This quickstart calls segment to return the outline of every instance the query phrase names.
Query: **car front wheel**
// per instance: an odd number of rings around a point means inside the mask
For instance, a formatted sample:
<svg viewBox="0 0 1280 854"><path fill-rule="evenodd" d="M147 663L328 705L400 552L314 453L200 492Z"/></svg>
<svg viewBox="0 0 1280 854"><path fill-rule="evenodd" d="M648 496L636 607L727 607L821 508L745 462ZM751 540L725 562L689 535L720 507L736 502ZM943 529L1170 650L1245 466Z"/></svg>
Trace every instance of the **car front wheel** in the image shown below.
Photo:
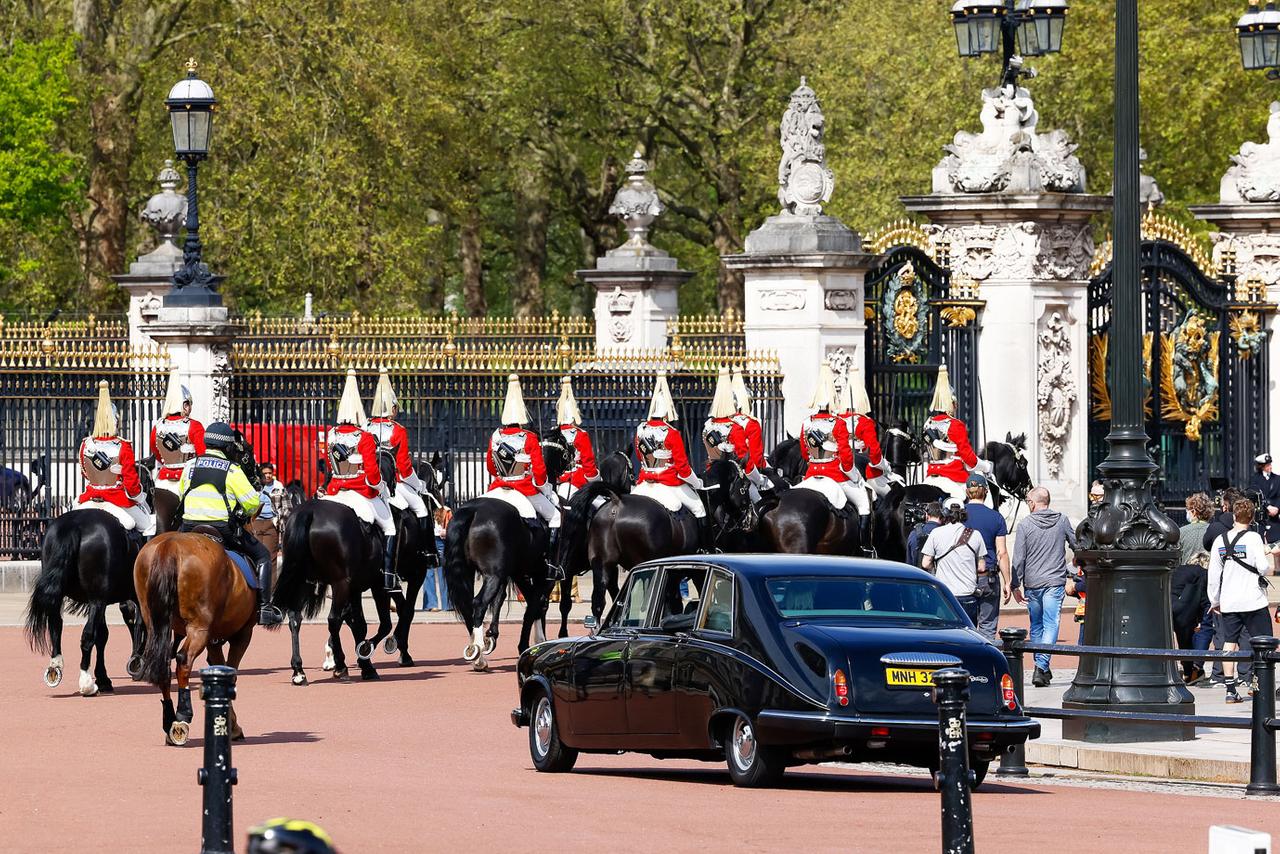
<svg viewBox="0 0 1280 854"><path fill-rule="evenodd" d="M563 744L560 739L554 712L554 705L548 693L541 691L536 696L533 703L529 729L530 753L535 769L540 772L559 773L571 771L578 757L578 751Z"/></svg>
<svg viewBox="0 0 1280 854"><path fill-rule="evenodd" d="M778 750L758 743L752 723L745 716L737 715L725 738L725 748L727 765L733 784L742 787L766 787L777 784L785 770L785 759Z"/></svg>

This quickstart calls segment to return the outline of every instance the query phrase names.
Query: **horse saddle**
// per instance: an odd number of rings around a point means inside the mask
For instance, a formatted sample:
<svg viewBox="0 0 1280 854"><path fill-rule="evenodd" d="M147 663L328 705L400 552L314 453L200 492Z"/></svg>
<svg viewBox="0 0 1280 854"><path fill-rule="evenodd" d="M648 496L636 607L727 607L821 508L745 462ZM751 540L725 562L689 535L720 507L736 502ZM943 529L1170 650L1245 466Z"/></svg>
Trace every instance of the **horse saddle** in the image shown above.
<svg viewBox="0 0 1280 854"><path fill-rule="evenodd" d="M818 476L806 478L791 488L798 490L810 490L818 493L826 499L831 509L838 513L844 513L848 504L848 498L840 484L830 478Z"/></svg>
<svg viewBox="0 0 1280 854"><path fill-rule="evenodd" d="M223 533L215 527L207 525L195 525L189 533L199 534L208 538L222 547L231 561L243 575L249 587L255 590L259 589L259 583L252 563L247 556L239 552L227 548Z"/></svg>

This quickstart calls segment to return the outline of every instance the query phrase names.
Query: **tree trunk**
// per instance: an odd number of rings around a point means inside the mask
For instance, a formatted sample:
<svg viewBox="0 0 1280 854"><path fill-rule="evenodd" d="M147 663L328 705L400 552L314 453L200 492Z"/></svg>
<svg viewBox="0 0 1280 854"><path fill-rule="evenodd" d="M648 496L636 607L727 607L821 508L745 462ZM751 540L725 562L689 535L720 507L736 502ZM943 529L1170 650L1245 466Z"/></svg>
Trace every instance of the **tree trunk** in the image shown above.
<svg viewBox="0 0 1280 854"><path fill-rule="evenodd" d="M720 256L739 253L743 250L737 227L739 204L739 196L722 194L722 202L711 223L713 245ZM732 310L739 317L743 317L744 299L744 282L741 272L727 269L723 264L719 266L717 282L717 297L718 309L722 315Z"/></svg>
<svg viewBox="0 0 1280 854"><path fill-rule="evenodd" d="M466 313L471 316L484 316L488 313L484 289L480 212L477 206L473 205L465 213L460 231L460 243L459 252L461 257L463 297Z"/></svg>
<svg viewBox="0 0 1280 854"><path fill-rule="evenodd" d="M123 104L117 87L103 79L103 88L89 104L92 135L89 157L89 174L87 204L81 241L85 251L82 260L90 305L100 307L113 302L119 290L109 275L125 272L125 247L129 222L128 189L129 172L138 148L132 105ZM128 87L128 82L120 81L120 88Z"/></svg>
<svg viewBox="0 0 1280 854"><path fill-rule="evenodd" d="M529 158L517 169L515 193L515 217L516 223L515 254L516 266L512 295L513 310L516 317L530 317L542 313L544 307L543 286L547 252L547 235L550 210L549 188L539 163Z"/></svg>

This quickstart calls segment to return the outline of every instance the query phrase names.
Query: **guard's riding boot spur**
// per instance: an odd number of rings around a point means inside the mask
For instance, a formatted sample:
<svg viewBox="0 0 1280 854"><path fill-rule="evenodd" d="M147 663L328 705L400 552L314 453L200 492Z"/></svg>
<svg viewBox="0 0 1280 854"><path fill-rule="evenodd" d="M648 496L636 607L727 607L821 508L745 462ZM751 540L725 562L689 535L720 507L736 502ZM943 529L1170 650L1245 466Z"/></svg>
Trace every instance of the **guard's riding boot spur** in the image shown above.
<svg viewBox="0 0 1280 854"><path fill-rule="evenodd" d="M402 592L401 581L396 571L395 565L396 561L396 548L398 538L395 534L386 538L384 550L384 585L386 592L391 593Z"/></svg>
<svg viewBox="0 0 1280 854"><path fill-rule="evenodd" d="M283 622L283 615L280 609L270 602L273 583L272 570L269 561L258 561L255 566L259 582L259 587L257 591L258 625L263 626L277 625Z"/></svg>

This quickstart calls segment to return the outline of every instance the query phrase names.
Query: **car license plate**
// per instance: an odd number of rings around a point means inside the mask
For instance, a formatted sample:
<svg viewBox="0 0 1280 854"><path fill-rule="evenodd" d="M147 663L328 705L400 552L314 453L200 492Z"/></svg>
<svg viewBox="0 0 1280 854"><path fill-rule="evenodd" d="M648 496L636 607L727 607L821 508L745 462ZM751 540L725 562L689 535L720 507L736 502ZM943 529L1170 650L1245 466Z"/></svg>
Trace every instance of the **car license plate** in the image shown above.
<svg viewBox="0 0 1280 854"><path fill-rule="evenodd" d="M886 667L885 676L887 686L892 687L917 688L932 688L934 669L926 668L912 668Z"/></svg>

